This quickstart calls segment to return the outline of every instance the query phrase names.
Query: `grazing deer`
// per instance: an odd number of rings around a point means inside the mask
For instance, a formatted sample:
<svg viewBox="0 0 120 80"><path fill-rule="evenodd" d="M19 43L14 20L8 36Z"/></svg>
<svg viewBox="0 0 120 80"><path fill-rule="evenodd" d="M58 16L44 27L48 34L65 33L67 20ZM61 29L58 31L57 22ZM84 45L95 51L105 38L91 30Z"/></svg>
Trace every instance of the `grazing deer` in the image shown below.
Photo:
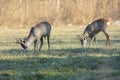
<svg viewBox="0 0 120 80"><path fill-rule="evenodd" d="M106 31L107 26L111 23L107 20L105 19L99 19L97 20L96 20L93 22L87 25L87 26L84 31L82 39L79 35L79 39L81 42L81 44L84 48L87 42L87 37L91 38L90 39L90 45L92 45L93 38L96 43L96 34L97 34L102 31L106 37L106 45L109 45L110 47L110 41L108 33Z"/></svg>
<svg viewBox="0 0 120 80"><path fill-rule="evenodd" d="M29 47L31 44L32 43L34 43L34 51L35 51L37 47L37 51L39 48L39 52L40 51L43 44L43 37L47 37L48 47L49 52L50 50L50 41L49 41L51 29L51 25L47 22L43 21L45 22L41 22L33 27L32 27L28 36L26 39L27 40L17 39L17 42L16 43L20 44L24 50L24 52L27 52Z"/></svg>

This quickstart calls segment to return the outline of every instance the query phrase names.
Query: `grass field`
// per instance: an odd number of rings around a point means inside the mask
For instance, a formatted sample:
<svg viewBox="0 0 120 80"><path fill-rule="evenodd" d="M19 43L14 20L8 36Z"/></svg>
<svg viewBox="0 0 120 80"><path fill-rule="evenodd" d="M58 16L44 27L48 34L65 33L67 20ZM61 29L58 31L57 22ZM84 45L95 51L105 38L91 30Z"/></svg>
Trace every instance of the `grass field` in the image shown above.
<svg viewBox="0 0 120 80"><path fill-rule="evenodd" d="M86 48L82 48L79 41L76 37L76 35L83 33L84 27L73 26L55 27L52 28L51 37L50 42L51 40L51 49L50 54L47 50L47 46L46 39L44 40L44 44L40 53L34 53L33 50L33 45L31 45L29 52L25 53L22 50L21 46L15 43L15 39L18 38L22 38L27 36L29 32L29 28L25 29L7 29L1 28L0 35L0 80L120 80L120 26L116 26L114 25L109 27L108 32L110 36L111 42L111 46L109 47L105 46L105 37L102 33L98 34L97 39L97 44L93 43L94 44L90 47L88 42L88 44Z"/></svg>

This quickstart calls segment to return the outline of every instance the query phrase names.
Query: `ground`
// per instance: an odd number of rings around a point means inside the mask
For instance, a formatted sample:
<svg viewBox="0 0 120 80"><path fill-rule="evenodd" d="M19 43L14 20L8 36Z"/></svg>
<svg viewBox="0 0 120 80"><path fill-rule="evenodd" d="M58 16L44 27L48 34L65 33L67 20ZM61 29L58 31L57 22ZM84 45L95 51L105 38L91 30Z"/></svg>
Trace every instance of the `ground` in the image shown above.
<svg viewBox="0 0 120 80"><path fill-rule="evenodd" d="M29 32L30 28L22 29L23 28L13 29L5 28L1 28L0 35L0 80L120 80L120 26L115 25L111 25L107 31L110 36L111 42L111 46L109 47L108 48L105 44L105 39L106 39L103 33L99 33L97 36L97 44L93 43L93 45L89 47L89 41L87 44L86 48L82 48L80 44L80 42L77 38L77 35L82 34L83 31L85 27L74 26L70 25L71 26L52 27L50 42L51 42L51 47L50 54L47 50L47 42L45 38L44 40L44 44L42 48L41 52L37 53L39 52L34 53L33 50L33 45L32 45L27 53L24 53L21 46L18 44L14 42L16 42L15 38L23 38L27 36Z"/></svg>

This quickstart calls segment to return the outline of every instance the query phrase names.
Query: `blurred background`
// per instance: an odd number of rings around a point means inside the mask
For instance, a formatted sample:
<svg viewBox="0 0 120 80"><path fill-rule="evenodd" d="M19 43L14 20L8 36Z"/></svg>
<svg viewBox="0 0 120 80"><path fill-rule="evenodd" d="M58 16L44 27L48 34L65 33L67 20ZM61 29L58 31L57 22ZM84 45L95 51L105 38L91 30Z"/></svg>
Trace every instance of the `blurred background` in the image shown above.
<svg viewBox="0 0 120 80"><path fill-rule="evenodd" d="M20 27L24 28L26 27L30 27L35 24L39 23L41 21L47 21L51 23L51 24L56 26L59 25L69 25L67 24L76 25L82 25L87 24L92 21L101 18L108 18L112 20L113 21L120 20L120 0L0 0L0 27L5 27L16 28Z"/></svg>

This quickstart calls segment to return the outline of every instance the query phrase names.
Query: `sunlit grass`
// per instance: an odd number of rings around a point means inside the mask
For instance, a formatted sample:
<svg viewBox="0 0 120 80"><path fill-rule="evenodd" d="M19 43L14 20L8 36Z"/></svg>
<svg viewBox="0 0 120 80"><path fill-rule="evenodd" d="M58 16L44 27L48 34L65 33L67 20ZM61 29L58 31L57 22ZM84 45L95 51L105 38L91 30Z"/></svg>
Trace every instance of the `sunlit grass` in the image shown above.
<svg viewBox="0 0 120 80"><path fill-rule="evenodd" d="M1 29L4 30L0 32L0 37L1 35L0 42L0 79L3 80L119 80L120 78L120 63L119 65L120 59L120 30L119 26L111 26L108 30L108 32L110 36L111 42L111 46L109 47L105 46L105 39L106 39L103 33L98 34L97 39L97 43L96 45L93 41L93 44L90 48L89 43L89 41L86 47L87 48L82 48L80 44L80 42L77 38L77 34L82 34L84 27L72 26L64 26L60 27L53 27L52 29L50 41L51 43L51 49L50 54L48 51L46 38L44 41L44 44L42 48L41 52L37 53L39 52L34 53L33 49L33 45L32 45L27 53L24 53L20 45L15 43L16 42L15 38L22 38L26 37L29 33L30 28L24 29Z"/></svg>

